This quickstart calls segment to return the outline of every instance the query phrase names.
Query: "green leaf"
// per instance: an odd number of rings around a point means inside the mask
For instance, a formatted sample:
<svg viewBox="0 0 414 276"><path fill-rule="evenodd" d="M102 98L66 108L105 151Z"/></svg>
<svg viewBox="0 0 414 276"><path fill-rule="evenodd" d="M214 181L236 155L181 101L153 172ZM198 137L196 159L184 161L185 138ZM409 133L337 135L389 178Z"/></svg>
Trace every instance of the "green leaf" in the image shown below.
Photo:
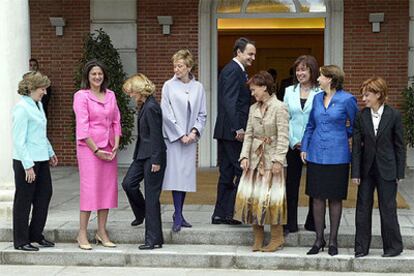
<svg viewBox="0 0 414 276"><path fill-rule="evenodd" d="M403 98L404 96L403 113L403 119L405 134L405 140L406 142L409 146L414 147L414 90L412 86L407 88L402 92Z"/></svg>

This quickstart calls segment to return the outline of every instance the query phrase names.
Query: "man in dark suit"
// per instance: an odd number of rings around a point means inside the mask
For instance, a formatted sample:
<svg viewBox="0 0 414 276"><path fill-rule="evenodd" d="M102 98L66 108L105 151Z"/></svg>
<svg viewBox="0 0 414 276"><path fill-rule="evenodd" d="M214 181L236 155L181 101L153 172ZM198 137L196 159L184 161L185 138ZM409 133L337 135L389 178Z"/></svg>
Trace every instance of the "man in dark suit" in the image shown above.
<svg viewBox="0 0 414 276"><path fill-rule="evenodd" d="M241 150L248 117L251 96L250 91L246 85L247 75L245 68L252 65L252 63L255 59L256 49L253 42L245 38L239 38L235 43L233 50L233 59L221 70L218 82L218 112L214 132L214 138L218 140L219 163L220 176L218 181L216 205L212 218L212 224L239 224L241 223L233 219L234 205L237 188L242 171L238 160Z"/></svg>
<svg viewBox="0 0 414 276"><path fill-rule="evenodd" d="M281 101L285 100L284 99L285 92L286 88L294 84L294 69L292 66L289 70L289 77L281 80L280 85L280 86L277 91L277 98Z"/></svg>
<svg viewBox="0 0 414 276"><path fill-rule="evenodd" d="M161 109L158 103L152 95L155 90L155 86L143 74L137 74L127 80L123 87L126 93L133 96L138 100L144 102L139 113L138 120L138 135L135 149L133 157L133 162L130 166L122 184L127 196L136 219L130 224L134 226L141 224L145 220L145 244L140 246L139 249L148 249L161 248L163 243L163 238L161 221L160 204L159 200L166 164L166 147L162 133L162 116ZM144 179L145 189L145 201L140 189L140 182ZM144 86L144 91L130 91L131 89ZM144 85L140 84L144 81Z"/></svg>
<svg viewBox="0 0 414 276"><path fill-rule="evenodd" d="M403 140L403 131L400 113L388 105L384 104L388 90L385 80L374 76L363 83L360 90L366 107L357 115L354 126L352 153L352 177L355 184L359 185L357 201L356 216L355 257L362 257L368 254L371 240L371 225L374 189L377 188L381 225L381 234L383 242L383 257L391 257L399 255L403 249L402 239L398 222L396 201L398 181L404 178L405 160L405 148Z"/></svg>
<svg viewBox="0 0 414 276"><path fill-rule="evenodd" d="M51 87L50 85L46 90L47 93L43 96L41 102L42 100L43 109L45 113L47 119L51 119L48 116L48 106L51 96L52 92ZM39 64L37 59L33 58L32 57L29 61L29 70L32 71L39 71Z"/></svg>

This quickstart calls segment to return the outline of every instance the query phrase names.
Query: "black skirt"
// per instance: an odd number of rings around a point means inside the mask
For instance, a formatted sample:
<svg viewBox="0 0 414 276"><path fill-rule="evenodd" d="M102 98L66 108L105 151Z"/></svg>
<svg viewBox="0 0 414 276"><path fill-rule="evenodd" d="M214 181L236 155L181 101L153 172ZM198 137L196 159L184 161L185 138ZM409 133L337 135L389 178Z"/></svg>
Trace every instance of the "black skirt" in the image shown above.
<svg viewBox="0 0 414 276"><path fill-rule="evenodd" d="M342 200L347 198L348 185L349 181L349 164L335 164L325 165L307 162L307 173L306 194L312 198L325 199L329 199Z"/></svg>

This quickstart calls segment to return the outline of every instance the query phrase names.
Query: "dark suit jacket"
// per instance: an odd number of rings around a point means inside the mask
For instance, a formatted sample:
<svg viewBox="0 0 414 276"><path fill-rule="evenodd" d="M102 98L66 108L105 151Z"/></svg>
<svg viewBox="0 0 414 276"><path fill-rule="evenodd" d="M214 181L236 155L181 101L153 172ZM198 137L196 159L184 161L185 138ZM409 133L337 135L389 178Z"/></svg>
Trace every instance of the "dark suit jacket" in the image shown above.
<svg viewBox="0 0 414 276"><path fill-rule="evenodd" d="M374 162L376 164L381 177L387 181L391 181L404 178L405 162L405 145L403 139L403 129L401 119L401 114L396 110L387 105L385 105L378 129L377 136L375 135L370 108L365 108L358 113L354 125L352 153L352 178L363 178L367 176Z"/></svg>
<svg viewBox="0 0 414 276"><path fill-rule="evenodd" d="M286 88L292 85L293 85L293 76L291 76L289 77L281 80L279 89L277 91L277 98L281 101L285 100L284 99L285 93Z"/></svg>
<svg viewBox="0 0 414 276"><path fill-rule="evenodd" d="M235 61L231 60L221 71L218 82L218 112L214 132L214 139L220 139L234 141L236 134L236 130L243 129L245 130L248 118L248 114L250 105L250 91L246 84L246 74Z"/></svg>
<svg viewBox="0 0 414 276"><path fill-rule="evenodd" d="M161 109L158 103L154 98L155 97L149 96L141 108L138 118L138 134L133 159L137 159L140 160L144 159L151 158L151 163L160 165L165 162L166 146L163 138L162 131L162 114Z"/></svg>

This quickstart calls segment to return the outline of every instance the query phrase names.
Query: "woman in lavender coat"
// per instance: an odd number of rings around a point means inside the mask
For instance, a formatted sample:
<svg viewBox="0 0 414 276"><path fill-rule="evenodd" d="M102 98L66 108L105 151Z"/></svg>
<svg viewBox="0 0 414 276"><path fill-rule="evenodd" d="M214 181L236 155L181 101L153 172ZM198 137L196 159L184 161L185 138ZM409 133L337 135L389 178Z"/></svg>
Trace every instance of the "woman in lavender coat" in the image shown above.
<svg viewBox="0 0 414 276"><path fill-rule="evenodd" d="M182 49L175 53L172 58L175 74L173 78L165 82L162 91L161 107L163 116L163 133L167 149L167 164L163 184L163 190L172 190L175 211L173 217L173 225L172 230L175 232L181 231L181 227L192 227L184 218L182 212L186 192L196 192L196 159L197 143L203 131L206 121L206 100L204 88L200 82L196 81L190 70L194 67L194 60L192 55L189 50Z"/></svg>

